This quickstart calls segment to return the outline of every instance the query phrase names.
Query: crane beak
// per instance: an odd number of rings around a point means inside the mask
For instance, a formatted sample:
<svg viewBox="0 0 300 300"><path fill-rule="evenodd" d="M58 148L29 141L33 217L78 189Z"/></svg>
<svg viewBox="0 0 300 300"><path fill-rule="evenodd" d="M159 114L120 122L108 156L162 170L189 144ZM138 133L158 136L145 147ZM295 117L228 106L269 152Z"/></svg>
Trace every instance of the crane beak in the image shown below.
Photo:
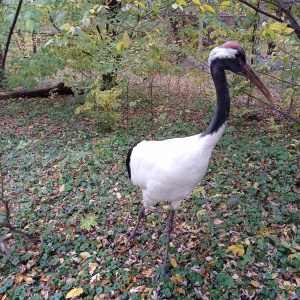
<svg viewBox="0 0 300 300"><path fill-rule="evenodd" d="M246 62L247 63L243 66L243 70L239 73L249 79L251 83L253 83L262 93L271 104L274 105L273 97L268 89L261 80L255 73L254 71L248 63Z"/></svg>

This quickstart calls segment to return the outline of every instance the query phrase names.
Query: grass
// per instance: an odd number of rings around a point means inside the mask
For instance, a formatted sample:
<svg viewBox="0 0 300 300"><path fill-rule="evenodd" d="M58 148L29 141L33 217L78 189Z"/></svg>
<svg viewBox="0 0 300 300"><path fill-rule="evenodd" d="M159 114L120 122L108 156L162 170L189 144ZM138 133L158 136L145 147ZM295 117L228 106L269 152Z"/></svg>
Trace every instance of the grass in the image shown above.
<svg viewBox="0 0 300 300"><path fill-rule="evenodd" d="M110 133L103 133L87 118L78 118L73 114L78 103L57 99L47 100L5 102L0 109L0 147L2 154L2 167L4 174L4 201L9 201L12 225L42 239L39 243L33 243L17 234L12 235L5 225L5 211L2 205L0 209L1 235L7 240L10 256L0 255L0 299L62 299L74 297L82 299L297 299L300 295L300 233L299 224L300 186L299 169L300 161L299 132L284 122L276 124L267 120L251 121L231 115L230 124L221 140L213 152L207 175L195 190L190 200L184 202L175 216L175 225L170 251L172 280L160 277L164 245L166 240L164 231L169 206L165 202L150 209L140 228L140 242L146 247L143 251L134 245L126 249L127 234L134 226L140 205L141 193L132 186L126 174L125 159L127 150L132 143L142 137L161 138L189 135L199 132L200 128L185 115L185 120L170 121L167 114L152 121L142 118L131 118L128 130L119 128Z"/></svg>

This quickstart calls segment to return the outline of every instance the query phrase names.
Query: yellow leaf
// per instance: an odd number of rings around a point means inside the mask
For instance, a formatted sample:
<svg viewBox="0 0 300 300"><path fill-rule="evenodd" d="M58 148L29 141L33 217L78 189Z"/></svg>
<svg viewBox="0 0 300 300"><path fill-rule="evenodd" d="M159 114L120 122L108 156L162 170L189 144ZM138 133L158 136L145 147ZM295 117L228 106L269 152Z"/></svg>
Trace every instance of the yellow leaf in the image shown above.
<svg viewBox="0 0 300 300"><path fill-rule="evenodd" d="M72 298L80 295L83 293L83 290L80 286L79 288L75 288L68 292L66 296L66 299Z"/></svg>
<svg viewBox="0 0 300 300"><path fill-rule="evenodd" d="M223 28L223 29L220 30L220 34L225 37L227 36L227 30Z"/></svg>
<svg viewBox="0 0 300 300"><path fill-rule="evenodd" d="M96 245L96 246L98 249L102 247L103 245L101 242Z"/></svg>
<svg viewBox="0 0 300 300"><path fill-rule="evenodd" d="M209 267L210 266L215 266L218 261L217 259L214 259L208 262Z"/></svg>
<svg viewBox="0 0 300 300"><path fill-rule="evenodd" d="M221 194L218 194L211 196L212 198L221 197L223 195Z"/></svg>
<svg viewBox="0 0 300 300"><path fill-rule="evenodd" d="M272 233L272 229L266 228L262 228L264 227L260 228L260 230L259 230L261 234L268 234Z"/></svg>
<svg viewBox="0 0 300 300"><path fill-rule="evenodd" d="M42 277L41 280L42 281L46 282L49 281L50 278L48 277Z"/></svg>
<svg viewBox="0 0 300 300"><path fill-rule="evenodd" d="M27 284L31 284L33 282L33 278L29 277L25 277L25 281Z"/></svg>
<svg viewBox="0 0 300 300"><path fill-rule="evenodd" d="M123 42L119 42L118 44L117 42L116 49L118 51L123 52L124 50L124 43Z"/></svg>
<svg viewBox="0 0 300 300"><path fill-rule="evenodd" d="M84 251L86 252L81 252L80 255L82 258L87 259L91 257L91 256L88 252Z"/></svg>
<svg viewBox="0 0 300 300"><path fill-rule="evenodd" d="M229 1L224 1L221 3L221 7L225 7L230 5L232 3Z"/></svg>
<svg viewBox="0 0 300 300"><path fill-rule="evenodd" d="M207 4L203 4L203 6L205 9L206 10L215 14L215 9L211 6Z"/></svg>
<svg viewBox="0 0 300 300"><path fill-rule="evenodd" d="M294 31L294 29L292 28L285 28L285 29L281 31L284 33L290 33Z"/></svg>
<svg viewBox="0 0 300 300"><path fill-rule="evenodd" d="M174 269L175 268L177 267L177 263L175 259L173 258L170 259L170 263Z"/></svg>
<svg viewBox="0 0 300 300"><path fill-rule="evenodd" d="M130 38L127 31L125 31L123 35L123 43L125 48L128 48L130 44Z"/></svg>
<svg viewBox="0 0 300 300"><path fill-rule="evenodd" d="M235 245L233 245L228 247L226 251L227 252L231 252L235 253L239 256L242 256L245 252L243 245L239 244Z"/></svg>
<svg viewBox="0 0 300 300"><path fill-rule="evenodd" d="M201 5L200 0L192 0L194 3L200 5L200 3Z"/></svg>
<svg viewBox="0 0 300 300"><path fill-rule="evenodd" d="M291 285L290 281L284 281L283 284L285 286L289 286L287 287L291 286Z"/></svg>
<svg viewBox="0 0 300 300"><path fill-rule="evenodd" d="M207 213L207 210L206 209L203 209L199 210L196 214L197 217L199 217Z"/></svg>
<svg viewBox="0 0 300 300"><path fill-rule="evenodd" d="M274 23L269 25L269 29L273 30L277 30L278 31L282 29L282 27L280 23Z"/></svg>
<svg viewBox="0 0 300 300"><path fill-rule="evenodd" d="M203 6L201 5L199 5L199 9L200 8L202 12L205 12L205 10Z"/></svg>
<svg viewBox="0 0 300 300"><path fill-rule="evenodd" d="M14 279L14 282L18 284L20 284L23 280L23 275L19 274L17 274Z"/></svg>
<svg viewBox="0 0 300 300"><path fill-rule="evenodd" d="M171 279L171 280L175 281L182 282L182 276L180 274L176 274L172 276Z"/></svg>
<svg viewBox="0 0 300 300"><path fill-rule="evenodd" d="M250 282L253 287L258 288L259 286L259 282L255 280L251 280L251 282Z"/></svg>
<svg viewBox="0 0 300 300"><path fill-rule="evenodd" d="M135 4L138 4L141 8L145 9L146 8L144 4L138 1L134 1Z"/></svg>
<svg viewBox="0 0 300 300"><path fill-rule="evenodd" d="M205 196L205 189L203 187L199 187L201 188L198 188L193 191L193 195L197 197L198 198L202 197L201 196L201 193L204 198Z"/></svg>

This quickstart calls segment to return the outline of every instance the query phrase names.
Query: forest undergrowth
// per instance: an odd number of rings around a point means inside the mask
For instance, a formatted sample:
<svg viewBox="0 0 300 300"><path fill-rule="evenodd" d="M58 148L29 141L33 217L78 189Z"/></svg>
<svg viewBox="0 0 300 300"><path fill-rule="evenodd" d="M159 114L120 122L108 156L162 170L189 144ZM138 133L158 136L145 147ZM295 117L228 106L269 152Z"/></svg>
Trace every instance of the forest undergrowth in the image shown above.
<svg viewBox="0 0 300 300"><path fill-rule="evenodd" d="M157 109L152 116L147 103L139 103L126 123L124 115L113 132L103 133L88 116L76 116L74 112L79 103L79 99L54 97L50 99L7 101L0 104L0 150L2 155L1 168L4 176L0 213L0 232L7 244L9 255L0 254L0 299L192 299L299 299L300 295L300 173L300 146L299 131L285 120L269 118L262 112L257 119L239 115L234 109L225 133L213 152L207 174L193 193L191 199L183 202L175 216L170 253L171 279L167 280L162 274L163 249L166 241L165 224L169 210L168 202L148 209L139 229L139 239L144 248L140 249L133 243L126 247L129 232L133 229L141 203L141 194L130 182L126 173L125 160L128 148L138 139L159 139L191 135L202 131L208 124L212 115L214 104L199 101L182 114L160 113ZM39 240L34 242L19 234L14 234L5 226L6 214L4 203L9 204L11 224ZM143 112L138 115L133 114L138 109Z"/></svg>

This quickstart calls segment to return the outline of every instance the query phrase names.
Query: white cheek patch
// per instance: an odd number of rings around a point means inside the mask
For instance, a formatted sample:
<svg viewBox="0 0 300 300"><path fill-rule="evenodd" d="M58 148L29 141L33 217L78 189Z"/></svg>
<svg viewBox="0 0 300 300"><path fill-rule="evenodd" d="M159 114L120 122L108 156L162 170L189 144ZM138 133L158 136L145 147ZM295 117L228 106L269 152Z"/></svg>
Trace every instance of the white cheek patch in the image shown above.
<svg viewBox="0 0 300 300"><path fill-rule="evenodd" d="M215 47L211 52L209 56L208 63L210 67L212 61L218 58L218 59L235 58L235 56L238 51L237 49L224 47Z"/></svg>

